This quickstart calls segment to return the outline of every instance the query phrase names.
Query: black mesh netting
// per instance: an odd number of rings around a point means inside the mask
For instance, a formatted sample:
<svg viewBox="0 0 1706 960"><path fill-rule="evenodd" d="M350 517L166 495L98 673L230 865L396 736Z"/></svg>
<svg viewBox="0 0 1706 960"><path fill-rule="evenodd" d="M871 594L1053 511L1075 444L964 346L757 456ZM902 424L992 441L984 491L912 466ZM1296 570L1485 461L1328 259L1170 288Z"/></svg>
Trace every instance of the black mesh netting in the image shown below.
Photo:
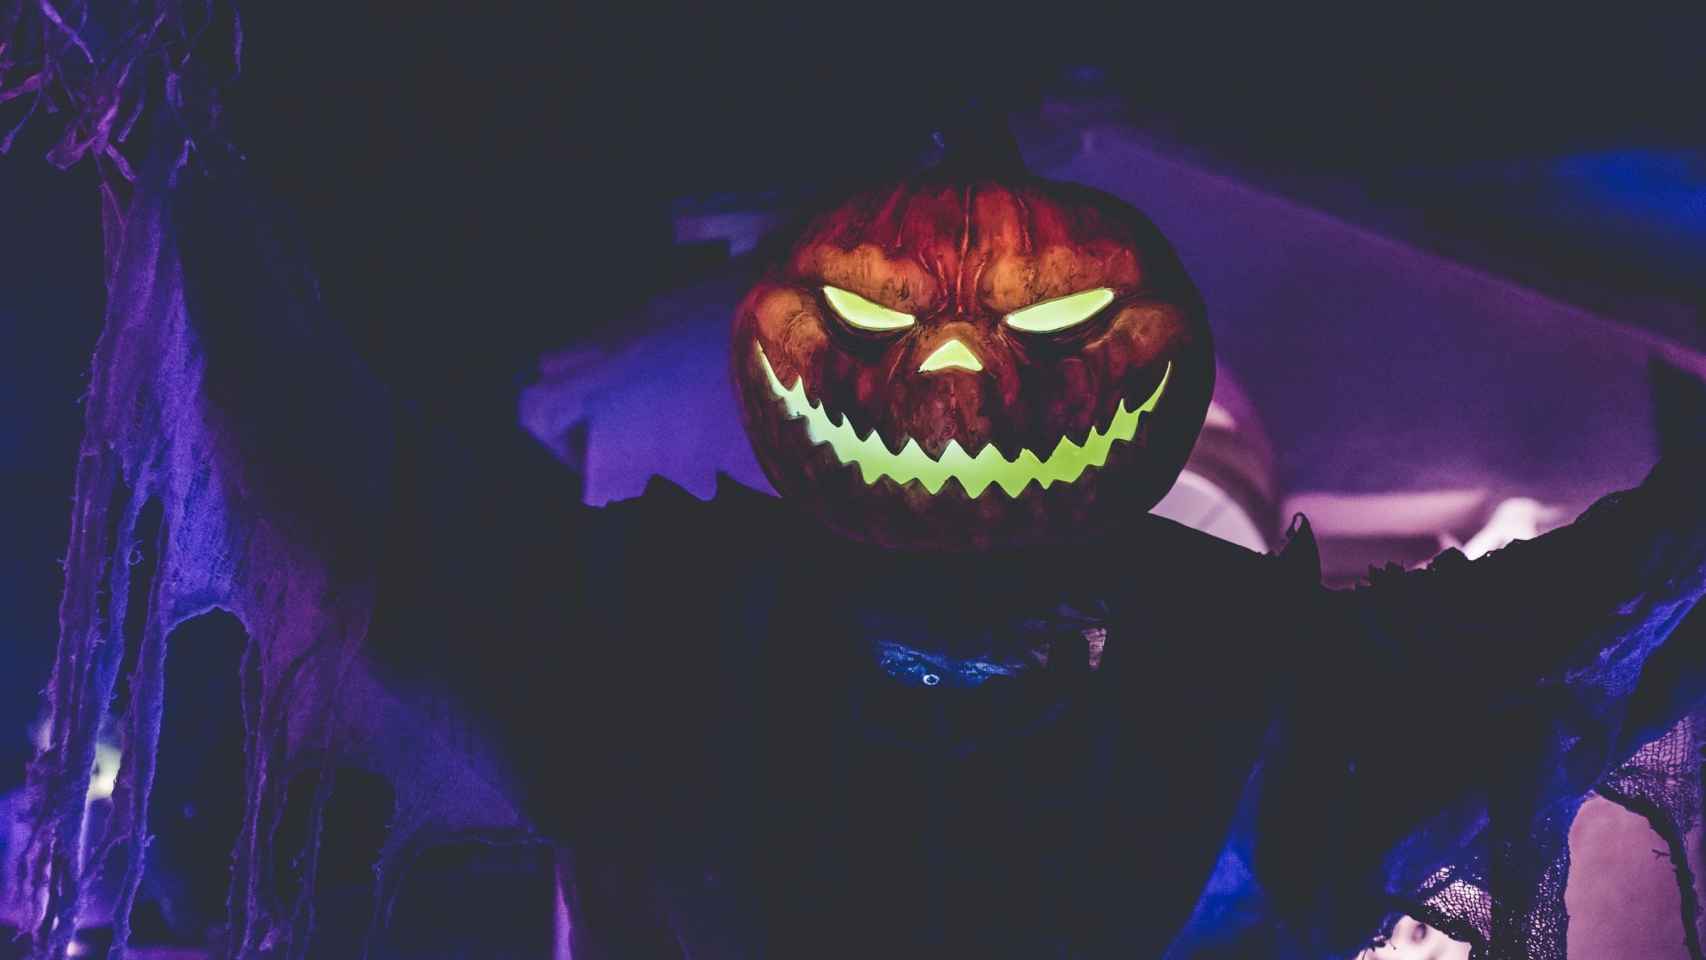
<svg viewBox="0 0 1706 960"><path fill-rule="evenodd" d="M1694 877L1687 854L1686 837L1697 824L1700 808L1701 719L1696 715L1664 737L1641 748L1631 760L1599 785L1598 793L1644 817L1664 843L1681 895L1681 918L1685 942L1691 958L1701 959L1700 913Z"/></svg>
<svg viewBox="0 0 1706 960"><path fill-rule="evenodd" d="M1533 828L1499 840L1491 829L1486 844L1498 854L1478 853L1437 871L1417 892L1410 915L1471 946L1475 960L1565 960L1569 917L1564 900L1570 867L1569 831L1579 804L1573 801L1537 818ZM1644 817L1666 846L1679 889L1682 927L1690 957L1701 958L1698 899L1684 839L1697 822L1701 794L1699 717L1691 717L1640 750L1597 786L1598 794Z"/></svg>

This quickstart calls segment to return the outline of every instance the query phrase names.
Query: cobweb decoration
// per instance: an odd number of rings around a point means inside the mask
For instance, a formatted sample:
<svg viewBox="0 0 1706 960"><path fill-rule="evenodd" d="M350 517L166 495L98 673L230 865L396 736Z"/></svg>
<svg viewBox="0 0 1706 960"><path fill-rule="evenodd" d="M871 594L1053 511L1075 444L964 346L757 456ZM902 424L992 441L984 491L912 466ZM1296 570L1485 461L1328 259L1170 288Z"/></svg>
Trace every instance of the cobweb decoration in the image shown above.
<svg viewBox="0 0 1706 960"><path fill-rule="evenodd" d="M220 109L219 91L236 76L241 66L242 25L236 6L219 0L132 0L100 3L95 0L0 0L0 153L7 153L32 123L53 139L45 159L62 170L88 159L98 167L109 216L121 211L137 175L132 158L143 153L152 130L168 126L182 151L193 150L199 138L217 131ZM168 113L171 124L142 123L148 113ZM114 246L109 236L109 264Z"/></svg>
<svg viewBox="0 0 1706 960"><path fill-rule="evenodd" d="M314 929L314 871L324 809L335 788L333 770L352 767L376 773L393 786L397 803L376 865L373 930L382 928L401 869L422 847L448 835L497 842L533 842L469 733L442 711L380 685L359 655L375 592L373 544L358 537L334 549L277 520L268 484L242 454L244 425L224 419L214 401L206 349L188 315L173 197L181 178L203 175L191 158L212 145L218 87L231 72L194 69L189 55L211 36L240 37L234 13L224 7L155 3L112 4L115 21L97 31L90 5L57 9L45 1L0 7L2 98L31 102L24 115L56 114L65 127L48 159L62 167L92 156L103 170L108 301L86 401L55 664L49 687L50 733L28 776L32 838L15 875L4 878L31 908L34 957L66 958L98 885L115 886L112 956L123 956L148 856L150 799L165 701L165 669L172 638L174 628L213 609L231 613L247 633L240 683L246 753L243 826L233 843L226 956L305 956ZM105 829L93 831L86 801L98 734L105 727L121 733L122 761ZM317 778L305 848L274 849L288 784L300 774ZM269 259L286 309L313 310L316 286L297 260ZM356 454L329 437L349 468L383 475L379 453ZM131 138L140 115L157 113L146 143ZM274 879L292 871L296 894L285 900ZM135 164L120 150L128 142L143 159ZM380 503L356 505L381 516Z"/></svg>

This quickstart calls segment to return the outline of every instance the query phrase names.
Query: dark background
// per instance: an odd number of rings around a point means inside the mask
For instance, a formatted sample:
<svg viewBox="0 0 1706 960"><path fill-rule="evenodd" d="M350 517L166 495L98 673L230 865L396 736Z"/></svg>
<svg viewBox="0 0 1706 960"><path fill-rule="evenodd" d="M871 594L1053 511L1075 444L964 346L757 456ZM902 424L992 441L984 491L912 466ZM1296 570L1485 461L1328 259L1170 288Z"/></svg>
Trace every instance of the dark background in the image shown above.
<svg viewBox="0 0 1706 960"><path fill-rule="evenodd" d="M1355 14L1221 6L1101 8L1055 2L1007 11L846 4L755 7L469 3L458 6L310 2L245 6L245 73L229 104L230 134L297 216L322 275L326 302L389 383L435 417L476 419L508 414L514 389L541 350L617 336L630 307L716 262L716 252L674 244L671 211L688 206L785 208L842 183L914 164L937 127L969 100L1017 112L1054 99L1096 102L1207 162L1587 304L1658 303L1673 332L1698 345L1706 335L1706 75L1706 6L1646 13L1606 5L1497 13L1373 5ZM47 141L26 135L0 163L0 545L0 794L20 784L51 651L81 408L102 302L98 216L92 171L55 172L40 158Z"/></svg>

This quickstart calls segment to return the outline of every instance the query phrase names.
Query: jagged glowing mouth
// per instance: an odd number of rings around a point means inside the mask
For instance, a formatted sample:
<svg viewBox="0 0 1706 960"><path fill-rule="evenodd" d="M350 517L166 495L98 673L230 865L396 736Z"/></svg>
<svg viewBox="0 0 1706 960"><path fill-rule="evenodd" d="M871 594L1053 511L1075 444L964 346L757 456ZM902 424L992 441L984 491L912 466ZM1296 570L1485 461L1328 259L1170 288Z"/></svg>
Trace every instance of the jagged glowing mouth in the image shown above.
<svg viewBox="0 0 1706 960"><path fill-rule="evenodd" d="M1091 428L1083 445L1063 436L1049 455L1040 458L1030 449L1022 449L1014 460L1007 459L993 444L986 444L973 456L951 438L939 458L933 458L910 436L898 454L890 451L874 428L861 438L846 417L833 417L822 405L809 401L799 376L791 387L782 385L760 345L757 354L773 394L790 419L804 419L808 437L815 444L827 444L843 464L857 464L866 485L874 484L884 475L901 484L916 480L934 496L951 477L957 479L969 497L976 498L993 485L1015 498L1033 481L1044 489L1055 483L1073 483L1087 470L1104 466L1115 442L1130 442L1136 434L1142 417L1154 411L1170 379L1171 361L1150 397L1135 409L1128 409L1122 397L1110 422L1104 429Z"/></svg>

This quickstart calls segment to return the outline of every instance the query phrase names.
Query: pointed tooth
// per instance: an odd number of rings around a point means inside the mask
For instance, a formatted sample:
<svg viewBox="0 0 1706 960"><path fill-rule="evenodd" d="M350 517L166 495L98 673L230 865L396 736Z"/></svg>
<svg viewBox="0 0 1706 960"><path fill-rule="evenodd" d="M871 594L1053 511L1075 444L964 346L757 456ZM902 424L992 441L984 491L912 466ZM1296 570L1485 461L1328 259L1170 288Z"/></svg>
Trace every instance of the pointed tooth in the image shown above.
<svg viewBox="0 0 1706 960"><path fill-rule="evenodd" d="M1082 448L1098 431L1098 423L1092 415L1083 426L1075 430L1069 430L1063 435L1077 447Z"/></svg>
<svg viewBox="0 0 1706 960"><path fill-rule="evenodd" d="M1150 411L1156 408L1170 380L1172 364L1169 360L1161 379L1154 391L1143 403L1140 409Z"/></svg>
<svg viewBox="0 0 1706 960"><path fill-rule="evenodd" d="M1129 442L1135 435L1145 415L1141 410L1131 410L1122 399L1115 419L1109 426L1107 433L1112 440Z"/></svg>
<svg viewBox="0 0 1706 960"><path fill-rule="evenodd" d="M832 447L835 435L834 430L822 421L821 417L808 407L798 415L805 420L808 438L815 444L822 444L829 443Z"/></svg>
<svg viewBox="0 0 1706 960"><path fill-rule="evenodd" d="M959 458L964 458L964 453L953 440L949 440L949 445L944 448L942 456L933 458L919 448L924 460L919 466L920 473L924 475L927 488L933 494L938 493L954 471L954 465L951 456L957 453Z"/></svg>
<svg viewBox="0 0 1706 960"><path fill-rule="evenodd" d="M915 439L908 437L905 441L900 450L893 452L896 457L910 462L916 459L929 459Z"/></svg>
<svg viewBox="0 0 1706 960"><path fill-rule="evenodd" d="M875 426L868 424L863 425L849 413L846 420L847 427L851 433L853 439L862 449L875 432Z"/></svg>
<svg viewBox="0 0 1706 960"><path fill-rule="evenodd" d="M954 479L958 481L964 494L971 499L975 499L983 494L988 487L996 482L994 474L982 471L969 474L954 474Z"/></svg>
<svg viewBox="0 0 1706 960"><path fill-rule="evenodd" d="M890 450L879 429L873 427L863 440L864 445L870 456L879 460L889 460L895 458L897 452Z"/></svg>
<svg viewBox="0 0 1706 960"><path fill-rule="evenodd" d="M1017 498L1030 483L1035 482L1041 487L1046 489L1048 482L1044 474L1041 462L1034 452L1027 448L1021 450L1013 462L1017 470L1003 471L1001 478L997 480L1004 492L1010 497Z"/></svg>
<svg viewBox="0 0 1706 960"><path fill-rule="evenodd" d="M883 474L863 460L857 458L849 463L857 467L861 479L867 486L874 485L881 478Z"/></svg>
<svg viewBox="0 0 1706 960"><path fill-rule="evenodd" d="M1024 447L1023 443L1015 438L997 438L989 442L997 450L1007 463L1012 463L1017 459Z"/></svg>
<svg viewBox="0 0 1706 960"><path fill-rule="evenodd" d="M802 375L797 375L790 389L800 402L814 409L819 409L819 404L814 396L815 390L808 386Z"/></svg>
<svg viewBox="0 0 1706 960"><path fill-rule="evenodd" d="M855 438L850 444L850 455L860 463L867 484L873 484L884 475L893 475L889 464L883 459L871 456L868 446L861 440ZM858 437L855 431L854 438Z"/></svg>
<svg viewBox="0 0 1706 960"><path fill-rule="evenodd" d="M873 427L861 434L856 425L853 429L853 445L858 448L858 454L862 457L869 457L872 452L872 438L877 436L877 428Z"/></svg>
<svg viewBox="0 0 1706 960"><path fill-rule="evenodd" d="M964 477L957 475L949 475L943 485L942 491L937 496L955 496L966 499L974 499L976 495L971 492Z"/></svg>
<svg viewBox="0 0 1706 960"><path fill-rule="evenodd" d="M806 401L801 381L796 377L795 384L786 390L783 397L784 406L791 417L805 416L810 410L810 406Z"/></svg>
<svg viewBox="0 0 1706 960"><path fill-rule="evenodd" d="M873 427L862 440L860 448L862 457L875 464L880 472L886 473L898 482L904 483L908 478L905 466L892 455L883 444L879 431Z"/></svg>
<svg viewBox="0 0 1706 960"><path fill-rule="evenodd" d="M931 460L914 439L909 437L901 448L894 455L898 481L917 480L933 495L939 489L946 472Z"/></svg>
<svg viewBox="0 0 1706 960"><path fill-rule="evenodd" d="M1112 431L1092 435L1085 449L1084 468L1099 468L1105 464L1112 445L1115 441Z"/></svg>
<svg viewBox="0 0 1706 960"><path fill-rule="evenodd" d="M851 416L843 415L839 422L831 422L826 417L825 421L844 445L855 443L857 438L854 422Z"/></svg>

